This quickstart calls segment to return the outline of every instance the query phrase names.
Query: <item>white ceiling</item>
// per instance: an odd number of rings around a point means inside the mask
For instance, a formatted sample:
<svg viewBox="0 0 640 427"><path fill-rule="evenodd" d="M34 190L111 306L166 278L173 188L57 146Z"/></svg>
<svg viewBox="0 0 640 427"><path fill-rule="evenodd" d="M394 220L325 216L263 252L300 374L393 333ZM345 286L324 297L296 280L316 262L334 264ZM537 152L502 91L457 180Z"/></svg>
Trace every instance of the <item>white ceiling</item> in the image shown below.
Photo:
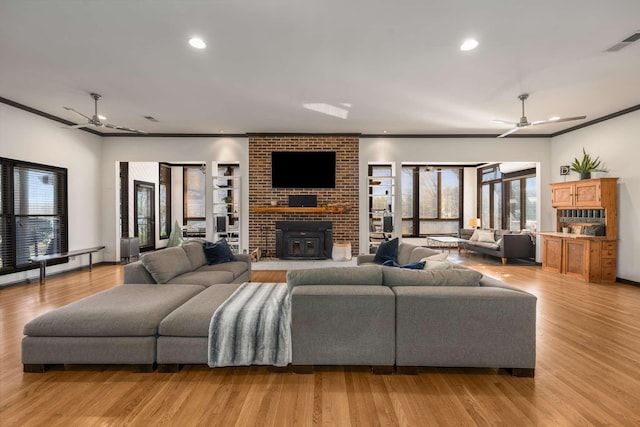
<svg viewBox="0 0 640 427"><path fill-rule="evenodd" d="M518 121L521 114L518 94L528 92L526 115L530 121L587 114L587 120L528 128L513 135L550 134L640 104L640 40L615 53L603 51L640 30L640 0L482 0L267 0L104 0L0 0L0 96L76 123L78 117L62 108L66 105L91 116L94 104L88 92L102 93L99 110L112 123L156 133L202 133L289 132L391 134L499 134L510 127L490 122L494 119ZM302 108L303 103L325 103L348 110L347 120ZM199 35L209 44L206 50L195 50L186 43L191 35ZM471 35L481 44L474 52L460 52L459 45ZM145 115L155 116L159 123L147 122Z"/></svg>

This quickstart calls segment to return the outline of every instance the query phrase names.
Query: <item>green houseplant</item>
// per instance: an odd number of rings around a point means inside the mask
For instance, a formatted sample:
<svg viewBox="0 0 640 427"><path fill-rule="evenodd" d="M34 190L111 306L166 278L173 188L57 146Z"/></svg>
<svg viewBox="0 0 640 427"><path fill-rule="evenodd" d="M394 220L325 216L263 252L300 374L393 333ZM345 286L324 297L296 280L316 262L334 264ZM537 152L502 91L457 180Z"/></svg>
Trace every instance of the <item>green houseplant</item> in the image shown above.
<svg viewBox="0 0 640 427"><path fill-rule="evenodd" d="M587 154L583 146L583 156L581 160L575 158L571 165L571 170L580 173L580 179L591 179L591 172L608 172L607 170L601 167L602 163L599 157L593 158L588 153Z"/></svg>

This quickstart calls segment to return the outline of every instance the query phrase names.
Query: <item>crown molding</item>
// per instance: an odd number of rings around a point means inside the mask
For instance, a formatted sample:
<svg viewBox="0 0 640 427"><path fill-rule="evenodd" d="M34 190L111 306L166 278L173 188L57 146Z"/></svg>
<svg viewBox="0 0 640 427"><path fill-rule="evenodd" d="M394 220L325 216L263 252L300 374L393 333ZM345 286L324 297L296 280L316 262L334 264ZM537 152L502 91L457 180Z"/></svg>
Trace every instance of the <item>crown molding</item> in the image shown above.
<svg viewBox="0 0 640 427"><path fill-rule="evenodd" d="M222 138L247 137L256 136L260 137L303 136L342 136L364 138L421 138L425 139L448 138L495 138L500 134L375 134L353 133L324 133L284 132L280 133L272 132L263 133L259 132L235 133L152 133L140 134L118 133L105 133L89 128L81 128L77 129L102 137L157 138ZM609 120L635 111L640 110L640 103L633 106L551 134L511 134L504 139L517 138L552 138ZM8 105L68 126L76 125L76 123L39 110L0 96L0 103Z"/></svg>

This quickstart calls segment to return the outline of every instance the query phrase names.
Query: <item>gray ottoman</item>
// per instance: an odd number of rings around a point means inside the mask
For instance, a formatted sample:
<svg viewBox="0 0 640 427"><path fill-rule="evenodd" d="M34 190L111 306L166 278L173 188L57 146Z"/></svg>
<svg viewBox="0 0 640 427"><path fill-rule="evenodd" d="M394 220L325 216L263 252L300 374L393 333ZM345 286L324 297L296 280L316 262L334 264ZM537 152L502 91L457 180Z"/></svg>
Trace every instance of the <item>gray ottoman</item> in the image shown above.
<svg viewBox="0 0 640 427"><path fill-rule="evenodd" d="M159 334L157 341L157 355L158 371L163 372L176 372L181 364L208 364L208 336L211 319L218 307L238 288L241 284L217 284L209 287L165 317L160 323L158 330Z"/></svg>
<svg viewBox="0 0 640 427"><path fill-rule="evenodd" d="M25 325L22 343L22 361L25 372L44 372L46 365L57 364L121 364L134 365L134 370L151 371L156 360L156 338L158 326L164 317L194 296L203 291L204 287L196 285L168 285L132 284L119 286L83 299L39 316Z"/></svg>

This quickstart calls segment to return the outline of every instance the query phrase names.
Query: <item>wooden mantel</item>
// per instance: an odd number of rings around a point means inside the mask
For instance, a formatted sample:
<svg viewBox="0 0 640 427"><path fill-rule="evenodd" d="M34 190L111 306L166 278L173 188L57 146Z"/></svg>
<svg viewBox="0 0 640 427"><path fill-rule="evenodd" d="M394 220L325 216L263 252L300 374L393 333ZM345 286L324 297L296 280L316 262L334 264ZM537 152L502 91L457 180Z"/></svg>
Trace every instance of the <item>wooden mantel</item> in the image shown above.
<svg viewBox="0 0 640 427"><path fill-rule="evenodd" d="M344 213L349 211L350 209L346 207L254 207L253 211L257 213Z"/></svg>

